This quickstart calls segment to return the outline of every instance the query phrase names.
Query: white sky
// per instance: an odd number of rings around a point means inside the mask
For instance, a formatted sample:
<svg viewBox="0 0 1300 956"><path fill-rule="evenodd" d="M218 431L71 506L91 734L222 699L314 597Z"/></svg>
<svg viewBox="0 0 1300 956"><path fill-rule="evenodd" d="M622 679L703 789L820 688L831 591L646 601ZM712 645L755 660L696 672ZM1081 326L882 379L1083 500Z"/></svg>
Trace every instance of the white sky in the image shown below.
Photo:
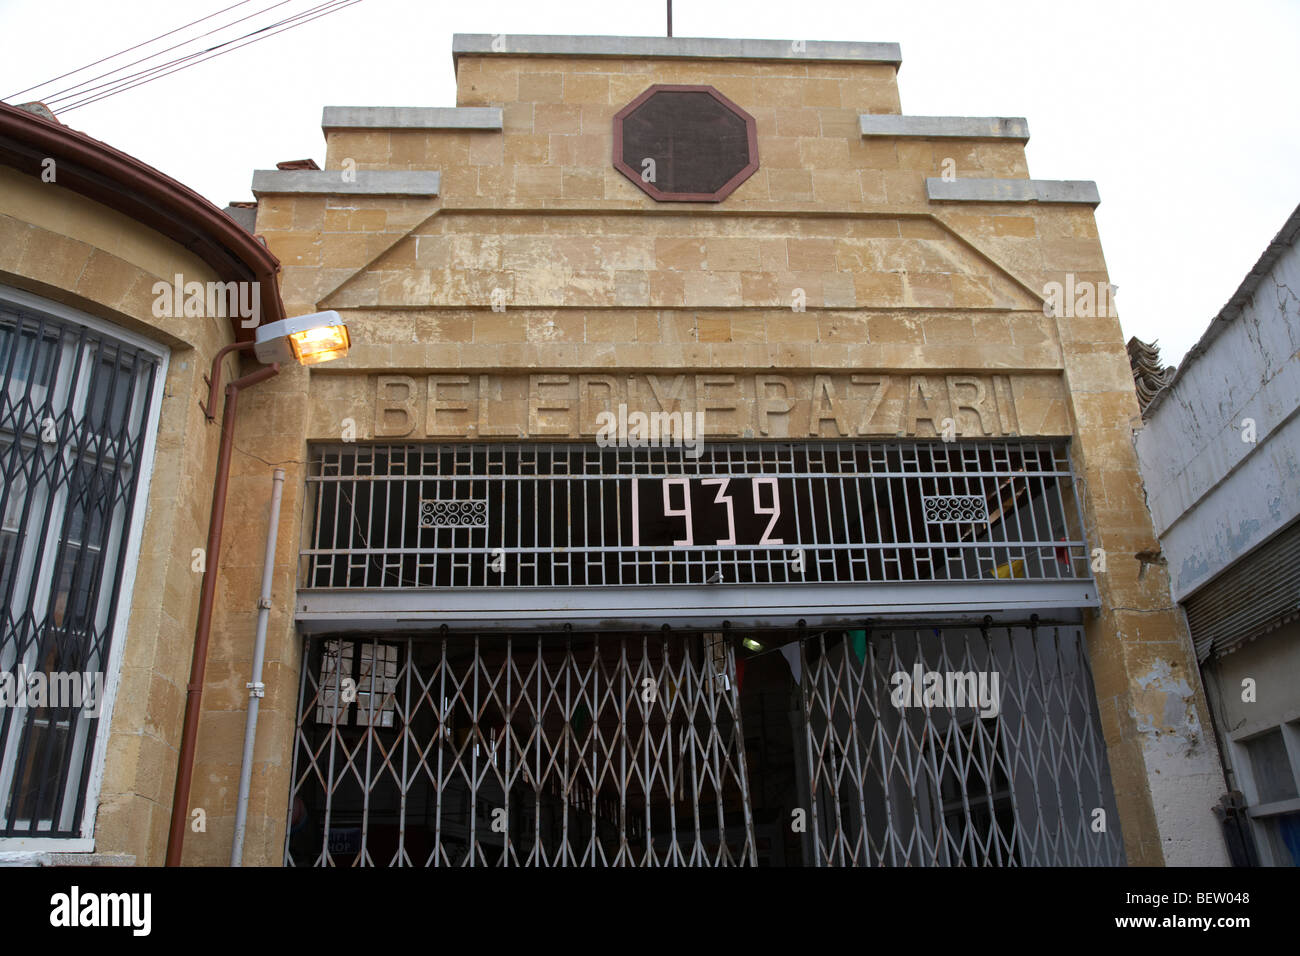
<svg viewBox="0 0 1300 956"><path fill-rule="evenodd" d="M1175 365L1229 297L1300 200L1300 1L1240 0L1234 3L1152 0L895 0L892 4L862 0L676 0L673 32L679 36L899 42L904 56L899 78L903 113L926 115L1025 116L1030 125L1029 168L1034 179L1095 179L1102 198L1098 221L1125 334L1159 340L1165 361ZM554 3L531 0L477 0L469 3L363 0L317 21L62 116L64 122L147 162L221 205L248 198L252 171L288 159L325 157L319 118L324 105L454 106L452 33L664 35L664 0ZM228 6L233 0L0 0L0 98L25 102L278 1L253 0L211 21L88 72L10 99L12 94ZM286 0L281 7L203 41L210 44L302 11L319 0Z"/></svg>

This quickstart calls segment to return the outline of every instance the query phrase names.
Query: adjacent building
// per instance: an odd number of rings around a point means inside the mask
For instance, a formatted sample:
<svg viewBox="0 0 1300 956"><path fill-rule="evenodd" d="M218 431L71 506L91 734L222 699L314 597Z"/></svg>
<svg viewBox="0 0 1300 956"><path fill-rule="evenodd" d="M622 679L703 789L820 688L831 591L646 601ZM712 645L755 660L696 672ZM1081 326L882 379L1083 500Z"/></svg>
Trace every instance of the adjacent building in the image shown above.
<svg viewBox="0 0 1300 956"><path fill-rule="evenodd" d="M1218 807L1236 863L1290 866L1300 864L1300 577L1300 426L1296 414L1300 407L1300 248L1300 207L1291 216L1166 385L1148 404L1136 446L1174 598L1186 613L1230 784Z"/></svg>
<svg viewBox="0 0 1300 956"><path fill-rule="evenodd" d="M193 551L204 547L218 437L199 407L208 395L203 379L220 348L253 335L251 322L283 319L274 257L244 229L193 191L126 154L58 123L43 107L0 104L0 743L0 859L159 863L166 836L200 577ZM187 310L188 296L158 293L191 283L204 290Z"/></svg>

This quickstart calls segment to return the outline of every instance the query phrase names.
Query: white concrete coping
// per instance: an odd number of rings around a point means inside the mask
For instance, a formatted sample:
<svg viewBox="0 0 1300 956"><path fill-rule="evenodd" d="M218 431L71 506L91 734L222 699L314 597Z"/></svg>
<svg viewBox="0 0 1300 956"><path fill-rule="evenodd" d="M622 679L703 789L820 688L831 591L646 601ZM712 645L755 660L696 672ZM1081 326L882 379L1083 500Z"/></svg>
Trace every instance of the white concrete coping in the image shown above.
<svg viewBox="0 0 1300 956"><path fill-rule="evenodd" d="M503 112L501 108L489 107L392 107L326 106L323 111L322 129L414 129L443 130L477 130L500 131L503 126Z"/></svg>
<svg viewBox="0 0 1300 956"><path fill-rule="evenodd" d="M540 56L642 59L653 58L680 59L776 60L901 64L901 50L897 43L838 41L648 37L486 34L454 34L453 39L453 60L465 55L482 56Z"/></svg>
<svg viewBox="0 0 1300 956"><path fill-rule="evenodd" d="M925 180L927 196L933 202L1026 202L1082 204L1096 206L1101 202L1096 183L1091 181L1057 181L1018 179L962 178L951 181L932 177Z"/></svg>
<svg viewBox="0 0 1300 956"><path fill-rule="evenodd" d="M356 170L351 172L349 180L344 179L345 170L333 169L329 170L258 170L253 173L252 190L255 196L276 194L438 196L440 188L440 172L433 170Z"/></svg>
<svg viewBox="0 0 1300 956"><path fill-rule="evenodd" d="M947 138L1007 140L1024 143L1029 140L1028 122L1022 117L966 117L912 116L893 114L861 114L860 119L861 134L865 137L913 138Z"/></svg>

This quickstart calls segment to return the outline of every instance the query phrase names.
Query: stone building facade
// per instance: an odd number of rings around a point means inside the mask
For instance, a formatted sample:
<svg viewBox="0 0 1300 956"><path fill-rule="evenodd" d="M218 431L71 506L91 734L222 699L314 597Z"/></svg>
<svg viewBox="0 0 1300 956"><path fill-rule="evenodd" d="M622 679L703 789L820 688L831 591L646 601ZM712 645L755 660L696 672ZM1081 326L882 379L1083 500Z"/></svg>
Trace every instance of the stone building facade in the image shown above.
<svg viewBox="0 0 1300 956"><path fill-rule="evenodd" d="M191 805L205 810L207 830L186 835L184 863L223 863L229 854L272 466L286 470L245 860L249 863L528 861L632 861L660 851L683 861L1225 863L1212 807L1225 788L1186 628L1169 597L1132 444L1140 416L1095 221L1094 184L1029 179L1024 119L902 115L894 44L478 35L455 37L456 107L325 107L325 168L257 171L255 231L278 260L285 314L339 311L352 335L348 358L312 369L290 368L242 398ZM889 710L890 674L947 669L1002 677L1004 720ZM629 413L703 413L704 465L600 447L601 427ZM94 847L158 862L159 828L143 821ZM485 536L438 515L448 503L487 512ZM872 763L875 788L837 789L850 760ZM629 778L629 720L646 752L670 741ZM668 804L696 819L693 838L660 823ZM183 636L191 592L163 603ZM681 777L689 753L713 767L692 785ZM836 514L813 514L829 487L839 487ZM979 784L952 769L979 751ZM756 735L759 724L787 743L784 757ZM648 709L628 709L633 679ZM469 794L453 822L449 793ZM202 544L177 528L175 549Z"/></svg>

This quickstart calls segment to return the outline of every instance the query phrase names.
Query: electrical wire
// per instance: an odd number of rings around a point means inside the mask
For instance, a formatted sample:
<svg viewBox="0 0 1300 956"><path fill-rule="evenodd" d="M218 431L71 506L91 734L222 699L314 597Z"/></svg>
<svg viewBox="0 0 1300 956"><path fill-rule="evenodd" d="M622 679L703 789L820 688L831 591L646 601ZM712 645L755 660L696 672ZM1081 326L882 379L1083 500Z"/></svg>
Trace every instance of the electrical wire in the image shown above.
<svg viewBox="0 0 1300 956"><path fill-rule="evenodd" d="M283 22L289 25L270 33L263 32L270 27L266 27L245 36L252 38L235 46L222 45L212 48L215 52L210 55L176 67L170 70L74 103L57 111L60 114L107 98L118 93L141 86L184 69L215 58L292 29L361 2L361 0L334 0L334 2L321 5ZM323 11L305 19L299 19L322 7L326 7Z"/></svg>
<svg viewBox="0 0 1300 956"><path fill-rule="evenodd" d="M47 105L70 99L76 103L131 88L142 80L156 74L160 75L171 67L197 60L199 57L228 45L289 21L282 20L250 32L176 58L154 66L143 69L131 74L114 78L106 82L93 87L86 87L80 83L81 89L74 87L64 95L57 96L52 99L45 101ZM262 13L291 0L281 0L282 1L257 13ZM306 11L301 16L320 8L319 5ZM56 109L68 109L72 106L65 106ZM153 58L146 56L145 60Z"/></svg>
<svg viewBox="0 0 1300 956"><path fill-rule="evenodd" d="M5 99L10 100L30 91L73 75L152 43L245 4L253 0L238 0L240 1L207 16L191 22L148 40L127 48L71 71L41 82L18 92Z"/></svg>
<svg viewBox="0 0 1300 956"><path fill-rule="evenodd" d="M103 79L130 67L146 62L164 54L188 45L203 38L223 31L292 1L290 0L278 0L278 2L240 18L116 68L58 91L45 98L44 102L48 104L82 96L90 92L155 70L160 67L147 68L136 73L113 79L94 87L87 86L96 80ZM218 44L175 59L164 66L179 62L219 47L222 44ZM237 37L224 43L235 42L244 37Z"/></svg>

